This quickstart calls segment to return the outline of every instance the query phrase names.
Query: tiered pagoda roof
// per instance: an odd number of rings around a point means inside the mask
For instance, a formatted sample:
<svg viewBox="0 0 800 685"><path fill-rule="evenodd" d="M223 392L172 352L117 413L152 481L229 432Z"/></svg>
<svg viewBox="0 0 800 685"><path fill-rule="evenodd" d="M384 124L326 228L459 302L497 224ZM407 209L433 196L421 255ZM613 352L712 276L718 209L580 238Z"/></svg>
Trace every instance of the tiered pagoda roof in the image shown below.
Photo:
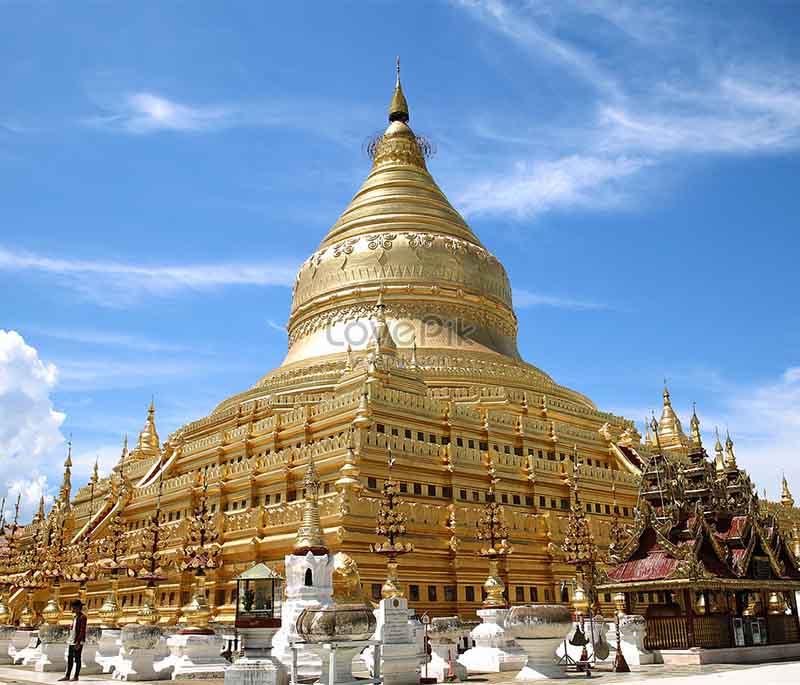
<svg viewBox="0 0 800 685"><path fill-rule="evenodd" d="M736 465L732 439L727 436L725 454L718 439L715 459L710 459L698 438L692 440L694 445L687 459L661 451L652 455L643 468L635 523L619 549L610 548L611 567L604 589L631 589L635 587L672 587L690 584L702 587L725 585L736 587L754 586L753 580L771 585L786 583L800 586L800 565L775 516L762 507L755 489L747 473ZM653 425L656 441L659 435L659 427L654 420ZM692 419L694 433L698 434L696 414Z"/></svg>

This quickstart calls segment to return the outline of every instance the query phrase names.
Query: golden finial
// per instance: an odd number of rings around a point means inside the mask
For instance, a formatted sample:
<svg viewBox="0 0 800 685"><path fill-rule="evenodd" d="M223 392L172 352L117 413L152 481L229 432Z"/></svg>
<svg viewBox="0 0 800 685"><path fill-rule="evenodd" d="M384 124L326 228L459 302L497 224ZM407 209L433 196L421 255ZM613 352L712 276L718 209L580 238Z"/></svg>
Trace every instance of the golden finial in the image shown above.
<svg viewBox="0 0 800 685"><path fill-rule="evenodd" d="M791 493L784 473L782 476L782 483L781 504L785 506L790 508L794 507L794 501Z"/></svg>
<svg viewBox="0 0 800 685"><path fill-rule="evenodd" d="M320 518L318 499L319 489L319 480L313 460L310 456L308 466L303 483L305 491L305 496L303 508L303 519L298 531L293 554L303 556L309 552L316 556L327 554L328 550L325 544Z"/></svg>
<svg viewBox="0 0 800 685"><path fill-rule="evenodd" d="M396 62L396 81L394 93L389 108L389 122L399 121L407 124L409 118L409 114L408 105L401 86L400 77L400 59L398 55Z"/></svg>
<svg viewBox="0 0 800 685"><path fill-rule="evenodd" d="M665 377L664 382L664 387L663 394L664 406L671 406L671 402L670 395L667 384L667 380Z"/></svg>
<svg viewBox="0 0 800 685"><path fill-rule="evenodd" d="M90 482L94 485L99 481L99 455L95 461L91 478Z"/></svg>
<svg viewBox="0 0 800 685"><path fill-rule="evenodd" d="M725 457L724 463L726 467L731 468L737 468L736 461L734 451L734 444L729 432L726 427Z"/></svg>
<svg viewBox="0 0 800 685"><path fill-rule="evenodd" d="M691 441L693 446L697 448L702 448L702 441L700 429L700 423L696 413L696 402L693 402L693 412L690 423L691 431Z"/></svg>
<svg viewBox="0 0 800 685"><path fill-rule="evenodd" d="M40 498L39 506L37 514L37 517L39 521L43 520L45 517L45 504L44 495L41 495Z"/></svg>

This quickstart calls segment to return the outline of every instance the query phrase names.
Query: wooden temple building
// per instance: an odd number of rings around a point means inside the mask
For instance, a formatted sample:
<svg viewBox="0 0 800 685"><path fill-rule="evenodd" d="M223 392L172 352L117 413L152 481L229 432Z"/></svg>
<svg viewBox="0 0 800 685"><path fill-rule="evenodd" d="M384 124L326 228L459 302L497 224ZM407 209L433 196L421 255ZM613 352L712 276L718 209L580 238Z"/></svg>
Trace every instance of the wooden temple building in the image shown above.
<svg viewBox="0 0 800 685"><path fill-rule="evenodd" d="M632 528L608 550L612 564L598 591L612 594L625 613L644 614L647 624L646 646L652 649L724 648L800 642L800 625L798 621L798 593L800 589L800 543L788 535L774 513L764 506L747 474L738 467L729 435L724 449L717 435L714 458L710 458L701 444L698 416L692 415L693 448L685 459L669 455L665 449L652 455L643 469L635 518ZM784 497L791 497L784 479ZM658 440L658 425L654 423L654 433Z"/></svg>

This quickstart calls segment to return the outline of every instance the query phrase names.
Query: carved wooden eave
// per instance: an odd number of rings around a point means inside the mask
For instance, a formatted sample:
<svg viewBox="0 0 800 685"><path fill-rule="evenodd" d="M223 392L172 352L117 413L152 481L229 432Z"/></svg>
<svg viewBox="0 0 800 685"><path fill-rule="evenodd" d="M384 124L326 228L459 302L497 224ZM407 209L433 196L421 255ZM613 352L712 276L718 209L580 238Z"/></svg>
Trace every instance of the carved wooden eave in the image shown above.
<svg viewBox="0 0 800 685"><path fill-rule="evenodd" d="M778 577L783 577L785 574L785 570L775 554L767 539L763 529L759 524L754 525L755 536L752 537L759 539L762 548L767 556L773 571Z"/></svg>

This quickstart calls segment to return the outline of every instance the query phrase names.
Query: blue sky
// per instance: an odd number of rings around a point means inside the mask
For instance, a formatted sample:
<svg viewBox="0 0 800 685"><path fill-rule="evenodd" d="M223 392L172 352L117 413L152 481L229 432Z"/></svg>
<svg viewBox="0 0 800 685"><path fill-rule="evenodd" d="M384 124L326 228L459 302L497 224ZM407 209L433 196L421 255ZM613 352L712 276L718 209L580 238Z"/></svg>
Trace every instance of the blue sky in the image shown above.
<svg viewBox="0 0 800 685"><path fill-rule="evenodd" d="M588 394L599 406L638 420L660 406L662 381L667 376L676 408L687 421L693 399L706 431L729 426L742 462L774 497L783 469L800 494L800 375L797 271L800 149L800 17L797 2L642 3L605 1L493 2L257 3L0 3L0 330L0 365L0 477L34 501L39 491L58 488L65 436L72 433L81 481L97 454L106 471L118 454L122 433L137 434L153 394L161 437L253 383L283 359L291 284L296 266L313 250L369 171L363 140L383 128L398 53L414 128L437 143L432 174L483 241L504 262L513 284L523 356L561 382Z"/></svg>

